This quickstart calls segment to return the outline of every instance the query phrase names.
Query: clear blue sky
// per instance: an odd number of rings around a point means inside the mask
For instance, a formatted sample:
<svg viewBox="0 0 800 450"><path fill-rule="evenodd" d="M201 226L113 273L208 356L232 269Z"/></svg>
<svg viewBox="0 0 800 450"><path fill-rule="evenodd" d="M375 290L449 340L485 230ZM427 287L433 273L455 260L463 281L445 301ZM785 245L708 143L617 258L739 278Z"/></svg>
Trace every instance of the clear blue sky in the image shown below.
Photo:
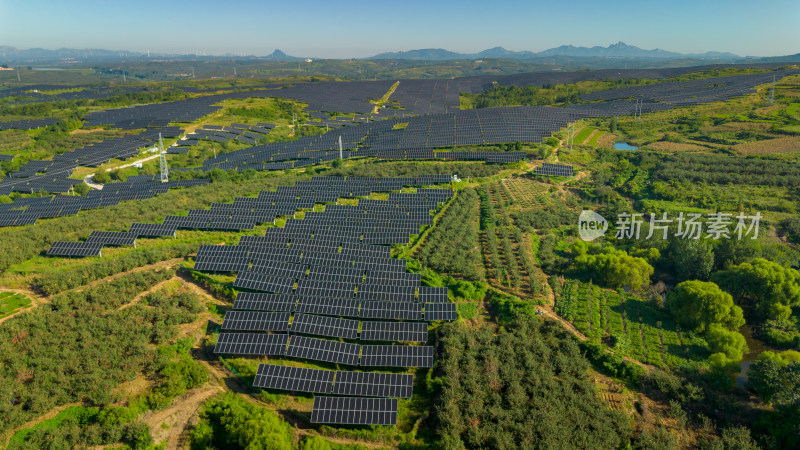
<svg viewBox="0 0 800 450"><path fill-rule="evenodd" d="M297 56L344 58L369 56L379 52L441 47L458 52L475 52L499 45L511 50L539 51L564 44L582 46L607 45L619 41L647 49L657 48L686 53L724 50L744 56L772 56L800 53L800 0L777 0L770 2L735 0L664 0L556 1L462 0L327 0L275 1L139 0L124 2L113 0L0 0L0 44L23 48L98 48L177 53L205 52L215 54L227 52L266 55L276 48Z"/></svg>

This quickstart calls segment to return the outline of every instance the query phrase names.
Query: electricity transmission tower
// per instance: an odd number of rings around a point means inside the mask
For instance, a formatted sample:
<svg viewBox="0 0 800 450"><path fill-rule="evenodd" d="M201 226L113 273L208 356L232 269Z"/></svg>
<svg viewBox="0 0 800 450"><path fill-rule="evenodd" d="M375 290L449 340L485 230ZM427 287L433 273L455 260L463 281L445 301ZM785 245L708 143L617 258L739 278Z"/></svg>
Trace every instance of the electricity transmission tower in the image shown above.
<svg viewBox="0 0 800 450"><path fill-rule="evenodd" d="M160 182L168 182L168 169L166 157L166 153L164 149L161 133L159 133L159 155L160 177Z"/></svg>
<svg viewBox="0 0 800 450"><path fill-rule="evenodd" d="M770 91L768 102L771 106L774 102L774 97L775 85L776 79L775 81L775 77L773 74L773 82Z"/></svg>

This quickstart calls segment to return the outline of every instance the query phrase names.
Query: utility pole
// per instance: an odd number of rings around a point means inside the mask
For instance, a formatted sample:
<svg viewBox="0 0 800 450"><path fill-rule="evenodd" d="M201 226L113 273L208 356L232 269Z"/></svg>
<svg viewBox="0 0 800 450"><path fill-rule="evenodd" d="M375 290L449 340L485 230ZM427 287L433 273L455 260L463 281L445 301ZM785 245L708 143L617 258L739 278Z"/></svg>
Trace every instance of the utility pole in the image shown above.
<svg viewBox="0 0 800 450"><path fill-rule="evenodd" d="M343 159L343 154L342 139L340 135L338 139L339 149L339 158L342 159Z"/></svg>
<svg viewBox="0 0 800 450"><path fill-rule="evenodd" d="M21 82L19 69L16 69L16 73L18 80L18 82Z"/></svg>

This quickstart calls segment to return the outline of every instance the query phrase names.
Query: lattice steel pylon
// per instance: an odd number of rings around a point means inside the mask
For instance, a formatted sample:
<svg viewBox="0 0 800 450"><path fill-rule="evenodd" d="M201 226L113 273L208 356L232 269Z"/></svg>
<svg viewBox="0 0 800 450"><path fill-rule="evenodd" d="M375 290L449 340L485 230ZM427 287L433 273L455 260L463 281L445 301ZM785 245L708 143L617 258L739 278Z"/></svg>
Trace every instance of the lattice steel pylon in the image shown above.
<svg viewBox="0 0 800 450"><path fill-rule="evenodd" d="M776 80L774 74L773 76L773 80L772 85L770 91L768 102L771 106L774 102L774 98L775 84Z"/></svg>
<svg viewBox="0 0 800 450"><path fill-rule="evenodd" d="M168 169L166 157L166 153L164 149L161 133L159 133L159 155L160 177L160 182L168 182Z"/></svg>

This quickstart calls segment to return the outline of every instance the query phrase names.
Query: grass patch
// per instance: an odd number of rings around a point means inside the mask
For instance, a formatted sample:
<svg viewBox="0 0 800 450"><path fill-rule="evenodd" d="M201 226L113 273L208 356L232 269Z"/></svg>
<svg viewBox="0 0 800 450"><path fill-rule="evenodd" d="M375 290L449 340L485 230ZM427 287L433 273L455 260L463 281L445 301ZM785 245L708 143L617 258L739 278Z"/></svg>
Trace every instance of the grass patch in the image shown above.
<svg viewBox="0 0 800 450"><path fill-rule="evenodd" d="M466 320L470 320L476 317L478 312L477 304L474 302L466 302L462 303L457 303L457 309L459 317Z"/></svg>
<svg viewBox="0 0 800 450"><path fill-rule="evenodd" d="M596 128L592 126L589 126L582 128L580 132L575 136L574 141L578 143L579 144L583 144L588 138L596 129Z"/></svg>
<svg viewBox="0 0 800 450"><path fill-rule="evenodd" d="M30 306L32 302L29 298L22 294L8 292L0 293L0 318L6 317L14 313L18 310Z"/></svg>
<svg viewBox="0 0 800 450"><path fill-rule="evenodd" d="M588 143L589 146L596 148L598 145L598 141L602 136L606 134L606 132L601 130L600 130L592 136Z"/></svg>

